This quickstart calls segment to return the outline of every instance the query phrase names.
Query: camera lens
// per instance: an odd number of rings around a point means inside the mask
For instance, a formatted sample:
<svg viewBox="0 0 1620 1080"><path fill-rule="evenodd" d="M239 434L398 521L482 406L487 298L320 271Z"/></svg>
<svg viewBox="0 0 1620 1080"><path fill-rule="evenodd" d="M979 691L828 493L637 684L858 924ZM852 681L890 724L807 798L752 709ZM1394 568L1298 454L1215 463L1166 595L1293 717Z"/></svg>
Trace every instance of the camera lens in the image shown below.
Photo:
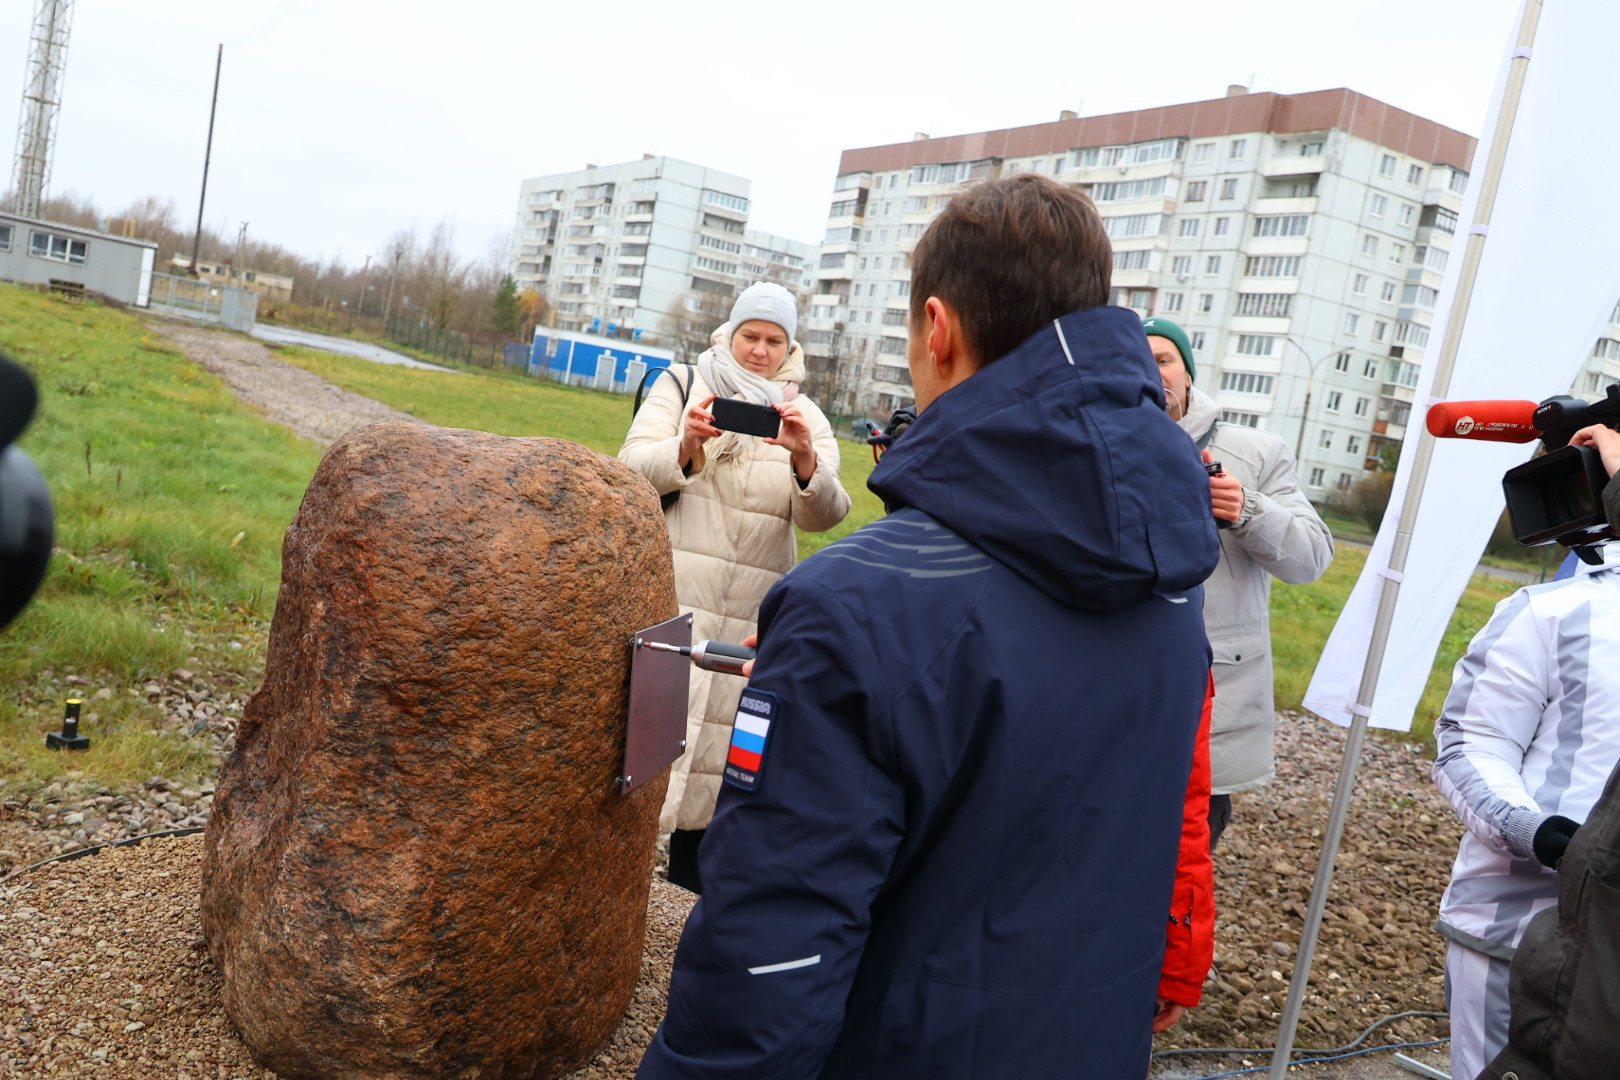
<svg viewBox="0 0 1620 1080"><path fill-rule="evenodd" d="M1550 521L1583 524L1592 522L1596 513L1596 504L1592 486L1584 470L1575 469L1562 472L1547 490L1548 516Z"/></svg>

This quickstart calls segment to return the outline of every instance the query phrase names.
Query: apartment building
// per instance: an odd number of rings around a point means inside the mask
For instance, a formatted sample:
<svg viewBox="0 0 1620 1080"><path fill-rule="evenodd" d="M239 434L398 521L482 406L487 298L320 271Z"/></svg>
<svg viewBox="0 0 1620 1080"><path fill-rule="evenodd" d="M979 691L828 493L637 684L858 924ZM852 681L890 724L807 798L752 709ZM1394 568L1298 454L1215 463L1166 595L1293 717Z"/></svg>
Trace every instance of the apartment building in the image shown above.
<svg viewBox="0 0 1620 1080"><path fill-rule="evenodd" d="M1193 340L1200 386L1220 403L1224 421L1272 430L1296 447L1307 492L1317 502L1348 489L1378 462L1382 448L1404 436L1444 270L1452 256L1476 141L1465 134L1345 89L1290 95L1248 93L1236 86L1223 98L1097 117L1064 114L1054 123L845 151L835 182L804 339L813 366L810 391L834 410L882 417L912 396L905 361L905 318L910 295L907 256L929 222L964 183L1024 171L1042 173L1088 192L1103 216L1114 248L1112 302L1181 322ZM1593 357L1620 365L1619 340L1598 345Z"/></svg>
<svg viewBox="0 0 1620 1080"><path fill-rule="evenodd" d="M775 280L802 296L813 286L814 246L748 228L750 180L672 158L647 156L638 161L528 179L520 184L512 262L517 287L541 291L557 313L557 327L566 330L595 330L660 337L676 337L688 322L702 323L728 308L737 290L757 280Z"/></svg>

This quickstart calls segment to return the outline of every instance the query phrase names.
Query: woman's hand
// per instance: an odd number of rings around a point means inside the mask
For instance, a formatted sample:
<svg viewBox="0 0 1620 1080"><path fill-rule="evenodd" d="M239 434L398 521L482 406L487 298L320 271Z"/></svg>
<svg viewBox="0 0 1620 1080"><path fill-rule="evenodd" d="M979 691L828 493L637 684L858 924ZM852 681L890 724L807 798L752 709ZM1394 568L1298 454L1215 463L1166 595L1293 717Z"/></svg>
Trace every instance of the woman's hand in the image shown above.
<svg viewBox="0 0 1620 1080"><path fill-rule="evenodd" d="M740 644L744 647L758 649L758 632L747 636ZM746 678L750 678L756 661L752 659L744 662L742 666L742 675Z"/></svg>
<svg viewBox="0 0 1620 1080"><path fill-rule="evenodd" d="M684 470L691 464L704 442L721 434L721 430L713 426L713 415L708 409L718 395L712 394L688 408L683 419L678 465Z"/></svg>
<svg viewBox="0 0 1620 1080"><path fill-rule="evenodd" d="M1611 477L1620 469L1620 434L1604 425L1596 425L1578 430L1570 439L1570 445L1592 445L1599 451L1604 467Z"/></svg>
<svg viewBox="0 0 1620 1080"><path fill-rule="evenodd" d="M789 451L795 475L802 482L807 482L813 477L817 461L809 425L796 401L788 401L774 405L775 409L781 417L781 428L777 437L765 439L766 443L781 446Z"/></svg>

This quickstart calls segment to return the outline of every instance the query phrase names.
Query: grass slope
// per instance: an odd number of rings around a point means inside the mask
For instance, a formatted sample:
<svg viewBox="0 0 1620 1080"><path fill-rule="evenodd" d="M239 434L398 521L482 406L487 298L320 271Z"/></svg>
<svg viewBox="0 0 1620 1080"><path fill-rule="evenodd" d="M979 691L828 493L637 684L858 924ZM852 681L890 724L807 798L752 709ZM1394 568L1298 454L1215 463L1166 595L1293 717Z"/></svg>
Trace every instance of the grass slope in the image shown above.
<svg viewBox="0 0 1620 1080"><path fill-rule="evenodd" d="M39 598L0 641L0 773L12 784L39 784L71 770L112 785L156 775L184 777L212 767L204 746L161 726L156 708L137 689L143 681L194 662L247 683L259 676L266 625L278 586L280 541L321 452L239 403L219 381L147 330L139 317L0 285L0 348L32 370L41 386L41 411L22 441L50 482L57 513L57 554ZM514 435L564 437L609 454L616 452L631 417L626 397L515 379L399 368L292 347L278 355L332 382L438 424ZM1323 580L1311 586L1275 586L1272 603L1279 708L1298 708L1316 658L1361 566L1362 552L1347 548ZM44 750L41 735L60 721L60 679L74 672L123 690L86 704L88 726L98 738L92 754L67 757ZM1452 664L1509 585L1476 577L1452 620L1420 716L1420 732L1439 706ZM847 522L826 534L800 536L804 556L880 515L882 507L865 486L873 464L865 446L842 441L842 478L855 503Z"/></svg>

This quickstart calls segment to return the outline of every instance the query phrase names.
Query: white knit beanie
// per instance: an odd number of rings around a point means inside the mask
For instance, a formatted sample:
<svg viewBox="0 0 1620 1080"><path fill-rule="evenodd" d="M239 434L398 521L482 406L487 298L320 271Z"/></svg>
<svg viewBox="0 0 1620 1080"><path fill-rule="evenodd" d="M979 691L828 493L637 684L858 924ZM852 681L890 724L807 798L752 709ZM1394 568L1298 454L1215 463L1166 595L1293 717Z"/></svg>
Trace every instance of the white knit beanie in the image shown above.
<svg viewBox="0 0 1620 1080"><path fill-rule="evenodd" d="M757 282L743 291L736 299L730 313L729 323L733 332L745 322L751 320L760 320L776 324L783 329L791 342L796 337L796 305L793 295L781 285L769 282Z"/></svg>

